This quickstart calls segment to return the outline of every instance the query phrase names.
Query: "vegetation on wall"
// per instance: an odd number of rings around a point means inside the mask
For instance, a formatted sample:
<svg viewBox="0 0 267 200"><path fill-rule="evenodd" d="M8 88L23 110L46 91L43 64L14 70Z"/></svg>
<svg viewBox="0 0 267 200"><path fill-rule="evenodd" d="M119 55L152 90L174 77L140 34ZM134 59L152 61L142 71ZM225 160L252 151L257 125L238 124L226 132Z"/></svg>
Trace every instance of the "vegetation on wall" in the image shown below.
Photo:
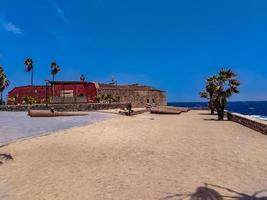
<svg viewBox="0 0 267 200"><path fill-rule="evenodd" d="M12 105L16 105L16 101L17 97L15 95L14 97L10 97L8 98L8 102Z"/></svg>
<svg viewBox="0 0 267 200"><path fill-rule="evenodd" d="M119 102L119 97L113 97L113 95L111 94L103 94L101 95L96 97L96 101L99 103L114 103Z"/></svg>
<svg viewBox="0 0 267 200"><path fill-rule="evenodd" d="M27 96L23 98L23 103L29 105L36 104L37 102L35 98L30 96Z"/></svg>

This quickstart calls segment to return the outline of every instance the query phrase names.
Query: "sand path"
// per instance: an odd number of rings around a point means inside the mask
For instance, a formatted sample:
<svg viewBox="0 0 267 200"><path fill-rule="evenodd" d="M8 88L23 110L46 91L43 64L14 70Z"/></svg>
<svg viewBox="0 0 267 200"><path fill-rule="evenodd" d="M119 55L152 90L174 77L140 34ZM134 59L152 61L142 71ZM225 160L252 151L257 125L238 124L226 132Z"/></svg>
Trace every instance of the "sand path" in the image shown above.
<svg viewBox="0 0 267 200"><path fill-rule="evenodd" d="M179 115L151 115L147 113L133 117L120 117L86 126L65 130L56 134L28 140L15 143L1 148L0 151L13 154L14 160L5 162L0 168L0 199L18 199L22 200L53 199L63 200L84 199L165 199L177 199L176 194L194 193L198 187L204 186L204 183L210 183L229 188L236 191L251 194L262 189L267 189L267 137L261 134L235 123L227 121L219 122L210 119L215 117L207 116L205 111L192 111ZM222 195L237 195L217 187L211 187Z"/></svg>

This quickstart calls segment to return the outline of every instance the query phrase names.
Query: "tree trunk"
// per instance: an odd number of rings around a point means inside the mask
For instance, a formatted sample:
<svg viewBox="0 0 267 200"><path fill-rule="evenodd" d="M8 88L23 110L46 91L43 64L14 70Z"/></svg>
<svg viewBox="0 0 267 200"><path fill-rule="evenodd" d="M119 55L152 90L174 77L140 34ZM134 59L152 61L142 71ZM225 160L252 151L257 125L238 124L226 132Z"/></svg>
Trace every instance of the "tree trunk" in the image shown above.
<svg viewBox="0 0 267 200"><path fill-rule="evenodd" d="M33 69L32 67L31 74L31 84L33 87Z"/></svg>
<svg viewBox="0 0 267 200"><path fill-rule="evenodd" d="M215 111L215 108L211 108L211 115L214 115Z"/></svg>
<svg viewBox="0 0 267 200"><path fill-rule="evenodd" d="M223 120L224 118L224 111L225 107L223 106L219 106L218 110L217 108L218 120Z"/></svg>
<svg viewBox="0 0 267 200"><path fill-rule="evenodd" d="M0 99L0 105L3 105L3 92L1 92Z"/></svg>
<svg viewBox="0 0 267 200"><path fill-rule="evenodd" d="M214 115L215 109L214 101L213 97L213 93L208 94L210 95L209 108L211 111L211 115Z"/></svg>
<svg viewBox="0 0 267 200"><path fill-rule="evenodd" d="M53 82L52 89L52 100L54 104L54 84ZM54 82L54 77L56 76L52 75L52 78Z"/></svg>

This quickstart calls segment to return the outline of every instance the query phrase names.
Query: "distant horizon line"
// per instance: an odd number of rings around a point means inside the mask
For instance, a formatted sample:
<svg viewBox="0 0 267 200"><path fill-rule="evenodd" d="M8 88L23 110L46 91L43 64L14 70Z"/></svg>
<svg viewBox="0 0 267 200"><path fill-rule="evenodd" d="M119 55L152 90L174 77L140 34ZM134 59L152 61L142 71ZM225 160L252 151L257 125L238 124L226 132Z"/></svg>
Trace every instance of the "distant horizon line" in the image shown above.
<svg viewBox="0 0 267 200"><path fill-rule="evenodd" d="M208 103L208 101L169 101L166 103ZM267 100L240 100L236 101L228 101L228 103L235 102L267 102Z"/></svg>

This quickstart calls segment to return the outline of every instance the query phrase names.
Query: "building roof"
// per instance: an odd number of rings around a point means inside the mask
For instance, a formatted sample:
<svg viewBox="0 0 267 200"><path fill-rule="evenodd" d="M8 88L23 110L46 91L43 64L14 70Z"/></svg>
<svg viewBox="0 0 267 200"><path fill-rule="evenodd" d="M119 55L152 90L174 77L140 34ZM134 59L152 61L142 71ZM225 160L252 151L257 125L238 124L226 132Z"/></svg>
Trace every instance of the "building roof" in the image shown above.
<svg viewBox="0 0 267 200"><path fill-rule="evenodd" d="M98 83L94 82L70 81L66 81L58 80L56 81L47 81L51 84L83 84L81 83L90 84L88 83L94 84L96 88L102 90L100 89L118 90L118 89L123 90L140 90L153 91L166 92L152 87L138 84L118 85L114 84ZM18 88L31 87L37 88L38 87L46 87L46 85L36 85L30 86L32 85L28 85L26 86L20 86L13 88L10 92Z"/></svg>
<svg viewBox="0 0 267 200"><path fill-rule="evenodd" d="M49 81L50 84L76 84L87 83L91 83L95 84L96 88L99 89L118 89L138 90L144 90L157 91L164 92L164 91L150 87L150 86L141 85L136 83L137 84L120 85L109 83L110 84L104 83L89 82L75 81L66 81L58 80L56 81Z"/></svg>
<svg viewBox="0 0 267 200"><path fill-rule="evenodd" d="M136 90L145 90L165 92L163 91L158 89L152 88L153 87L138 84L124 85L108 84L100 83L98 85L100 90L101 89L109 89L113 90L112 89L116 90L119 89Z"/></svg>
<svg viewBox="0 0 267 200"><path fill-rule="evenodd" d="M80 81L68 81L58 80L56 81L47 81L51 84L77 84L86 83L90 83L92 82Z"/></svg>
<svg viewBox="0 0 267 200"><path fill-rule="evenodd" d="M26 88L30 88L28 87L33 88L42 88L47 86L45 85L27 85L23 86L17 86L12 89L7 93L9 93L13 92L15 89Z"/></svg>

